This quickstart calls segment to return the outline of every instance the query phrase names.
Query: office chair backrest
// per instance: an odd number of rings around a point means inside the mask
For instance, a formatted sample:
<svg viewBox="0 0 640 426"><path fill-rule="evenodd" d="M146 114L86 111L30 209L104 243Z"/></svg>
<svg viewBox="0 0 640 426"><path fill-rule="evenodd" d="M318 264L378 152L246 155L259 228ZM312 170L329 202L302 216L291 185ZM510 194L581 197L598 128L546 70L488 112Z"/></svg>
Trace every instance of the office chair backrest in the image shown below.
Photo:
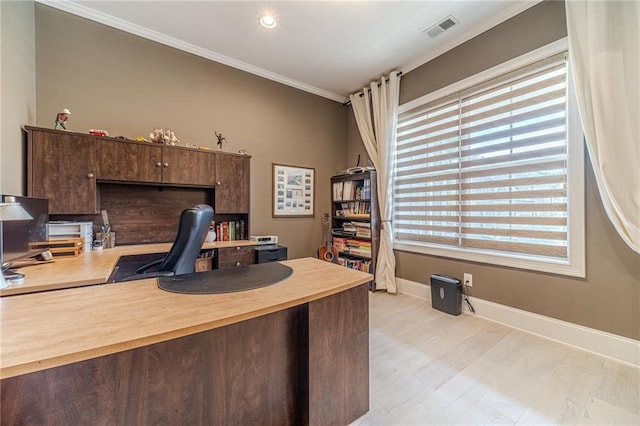
<svg viewBox="0 0 640 426"><path fill-rule="evenodd" d="M199 204L187 209L181 213L178 231L176 238L169 252L160 265L158 271L173 271L175 275L179 275L191 273L195 272L194 265L210 227L214 212L211 206L203 204Z"/></svg>

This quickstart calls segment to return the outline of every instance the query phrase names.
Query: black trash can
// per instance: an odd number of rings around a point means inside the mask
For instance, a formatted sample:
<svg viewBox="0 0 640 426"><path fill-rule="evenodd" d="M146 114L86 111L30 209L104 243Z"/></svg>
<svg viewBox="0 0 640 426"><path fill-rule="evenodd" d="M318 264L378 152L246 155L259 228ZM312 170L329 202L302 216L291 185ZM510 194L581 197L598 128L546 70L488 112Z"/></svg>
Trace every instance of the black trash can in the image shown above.
<svg viewBox="0 0 640 426"><path fill-rule="evenodd" d="M462 288L461 281L454 277L438 274L433 274L430 279L431 287L431 292L432 306L433 308L449 314L457 316L461 314L462 292Z"/></svg>

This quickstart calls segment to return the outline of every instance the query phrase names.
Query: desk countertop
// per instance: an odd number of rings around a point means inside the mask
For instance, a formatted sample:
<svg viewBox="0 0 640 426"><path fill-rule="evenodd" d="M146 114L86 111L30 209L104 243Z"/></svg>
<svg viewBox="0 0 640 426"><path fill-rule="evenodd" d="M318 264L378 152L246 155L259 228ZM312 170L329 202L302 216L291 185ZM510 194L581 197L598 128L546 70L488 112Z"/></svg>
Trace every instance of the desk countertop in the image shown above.
<svg viewBox="0 0 640 426"><path fill-rule="evenodd" d="M154 278L124 283L66 289L61 291L24 294L0 299L1 336L0 355L1 360L0 378L6 378L93 358L148 345L220 327L264 315L323 298L371 281L372 275L312 258L306 258L281 262L293 268L293 274L282 282L262 288L235 293L196 295L170 293L159 289Z"/></svg>
<svg viewBox="0 0 640 426"><path fill-rule="evenodd" d="M54 262L27 266L19 270L26 275L23 284L13 284L9 287L0 290L0 296L6 296L34 292L106 283L121 256L157 253L165 253L169 251L172 243L164 243L160 244L151 244L120 246L114 248L88 252L75 257L54 257ZM207 249L256 245L253 241L243 240L241 241L232 241L205 243L202 249Z"/></svg>

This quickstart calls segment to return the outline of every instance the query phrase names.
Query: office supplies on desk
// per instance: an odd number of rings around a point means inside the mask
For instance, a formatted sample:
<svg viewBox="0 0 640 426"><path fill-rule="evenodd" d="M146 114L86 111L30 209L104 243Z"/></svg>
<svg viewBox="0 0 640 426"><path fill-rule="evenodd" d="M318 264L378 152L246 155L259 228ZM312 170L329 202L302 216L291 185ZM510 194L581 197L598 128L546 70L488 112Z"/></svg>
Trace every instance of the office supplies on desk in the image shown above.
<svg viewBox="0 0 640 426"><path fill-rule="evenodd" d="M77 256L82 253L85 249L85 244L83 238L67 238L61 239L50 240L46 242L40 243L34 243L34 247L37 248L42 245L48 247L49 247L49 252L54 256Z"/></svg>
<svg viewBox="0 0 640 426"><path fill-rule="evenodd" d="M84 240L84 244L87 251L92 251L93 235L93 222L89 221L50 221L48 227L49 238L52 240L66 239L71 238L81 238Z"/></svg>
<svg viewBox="0 0 640 426"><path fill-rule="evenodd" d="M278 237L276 236L250 236L250 240L256 242L256 244L261 245L266 245L277 244L278 242Z"/></svg>

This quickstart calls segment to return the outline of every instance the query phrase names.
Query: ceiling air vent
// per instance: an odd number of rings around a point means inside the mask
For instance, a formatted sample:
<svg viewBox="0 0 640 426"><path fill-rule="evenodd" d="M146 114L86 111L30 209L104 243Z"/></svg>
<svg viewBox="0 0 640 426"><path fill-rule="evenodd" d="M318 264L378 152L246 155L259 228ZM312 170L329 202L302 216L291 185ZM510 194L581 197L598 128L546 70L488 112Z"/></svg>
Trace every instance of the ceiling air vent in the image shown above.
<svg viewBox="0 0 640 426"><path fill-rule="evenodd" d="M457 19L450 15L444 19L440 22L424 31L422 31L432 38L437 36L455 25L460 22Z"/></svg>

